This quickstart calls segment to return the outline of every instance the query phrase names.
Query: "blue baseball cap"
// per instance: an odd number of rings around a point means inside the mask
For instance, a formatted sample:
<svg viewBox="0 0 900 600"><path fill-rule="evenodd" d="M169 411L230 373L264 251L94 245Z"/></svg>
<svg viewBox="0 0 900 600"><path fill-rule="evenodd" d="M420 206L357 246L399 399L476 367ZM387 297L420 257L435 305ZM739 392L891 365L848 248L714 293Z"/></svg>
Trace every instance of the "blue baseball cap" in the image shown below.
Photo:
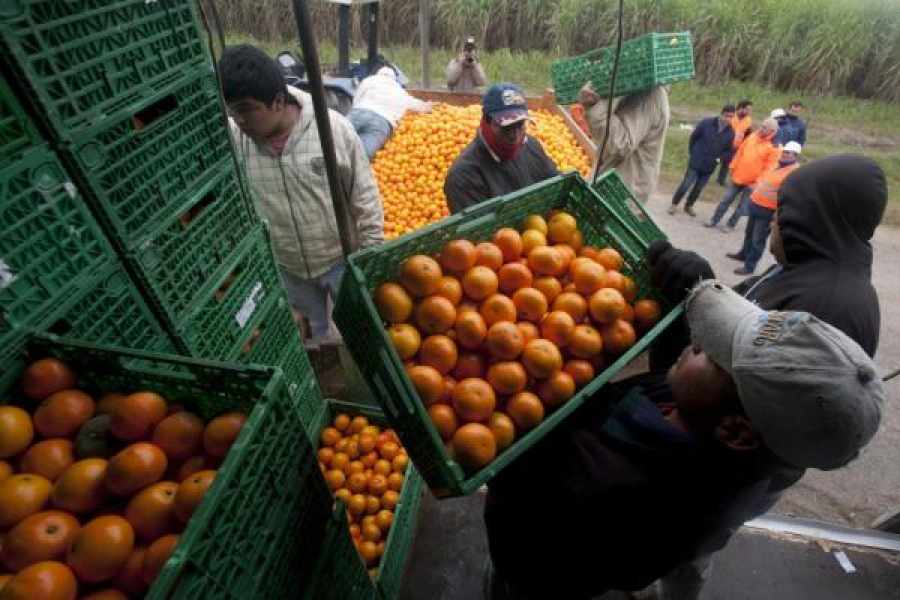
<svg viewBox="0 0 900 600"><path fill-rule="evenodd" d="M509 83L502 83L491 86L483 96L483 116L503 127L528 119L528 111L524 93L520 87Z"/></svg>

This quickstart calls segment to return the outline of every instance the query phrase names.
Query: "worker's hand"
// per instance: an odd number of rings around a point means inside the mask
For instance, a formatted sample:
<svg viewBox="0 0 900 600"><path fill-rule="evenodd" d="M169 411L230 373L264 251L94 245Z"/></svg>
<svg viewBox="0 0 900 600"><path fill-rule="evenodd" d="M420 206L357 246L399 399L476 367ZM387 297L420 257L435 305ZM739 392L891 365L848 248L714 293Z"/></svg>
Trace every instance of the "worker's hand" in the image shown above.
<svg viewBox="0 0 900 600"><path fill-rule="evenodd" d="M650 269L651 281L671 302L680 302L686 297L688 293L699 281L714 278L714 273L709 263L695 252L678 249L665 240L657 240L651 244L648 250L646 260Z"/></svg>
<svg viewBox="0 0 900 600"><path fill-rule="evenodd" d="M590 107L597 103L601 98L593 89L590 83L588 83L579 91L578 102L585 107Z"/></svg>

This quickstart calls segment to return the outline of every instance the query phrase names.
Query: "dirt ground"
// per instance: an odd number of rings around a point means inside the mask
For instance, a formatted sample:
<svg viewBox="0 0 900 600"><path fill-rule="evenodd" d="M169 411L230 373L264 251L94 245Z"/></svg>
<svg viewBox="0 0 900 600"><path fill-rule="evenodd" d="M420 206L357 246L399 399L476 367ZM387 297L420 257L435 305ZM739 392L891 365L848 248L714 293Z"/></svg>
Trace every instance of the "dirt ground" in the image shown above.
<svg viewBox="0 0 900 600"><path fill-rule="evenodd" d="M869 526L878 516L891 509L900 512L900 402L900 376L885 384L888 398L879 433L859 459L842 469L830 472L809 471L801 481L787 492L773 510L777 513L816 518L856 526ZM702 201L696 205L698 217L692 218L680 211L674 217L665 213L670 201L670 194L657 194L647 209L675 246L692 249L710 260L718 277L726 282L734 284L742 279L733 273L738 263L725 257L725 253L739 250L746 218L740 221L737 232L728 233L707 229L701 223L713 213L714 204ZM876 233L873 243L875 260L873 278L880 300L882 326L876 361L883 375L900 367L900 268L896 267L900 254L900 228L882 226ZM757 270L761 272L774 262L768 250ZM713 180L708 187L718 196L722 189Z"/></svg>

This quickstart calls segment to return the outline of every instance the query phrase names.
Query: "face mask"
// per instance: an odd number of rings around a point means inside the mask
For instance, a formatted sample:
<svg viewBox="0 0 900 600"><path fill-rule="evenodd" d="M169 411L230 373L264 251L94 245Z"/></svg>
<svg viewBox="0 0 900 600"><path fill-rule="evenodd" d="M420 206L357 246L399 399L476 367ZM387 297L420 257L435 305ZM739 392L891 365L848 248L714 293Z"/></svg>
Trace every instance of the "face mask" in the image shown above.
<svg viewBox="0 0 900 600"><path fill-rule="evenodd" d="M782 157L779 161L779 165L780 167L784 167L795 163L796 162L796 158L787 159Z"/></svg>
<svg viewBox="0 0 900 600"><path fill-rule="evenodd" d="M505 161L514 159L524 144L524 135L521 142L517 143L509 143L495 135L490 123L487 119L482 119L480 128L484 140L489 147L500 159Z"/></svg>

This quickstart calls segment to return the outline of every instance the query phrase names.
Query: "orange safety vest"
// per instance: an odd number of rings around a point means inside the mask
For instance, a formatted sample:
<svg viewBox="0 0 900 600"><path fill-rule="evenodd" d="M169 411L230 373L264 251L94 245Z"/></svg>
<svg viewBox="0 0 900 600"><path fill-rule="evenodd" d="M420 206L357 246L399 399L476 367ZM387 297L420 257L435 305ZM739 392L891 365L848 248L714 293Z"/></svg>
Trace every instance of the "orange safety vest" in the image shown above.
<svg viewBox="0 0 900 600"><path fill-rule="evenodd" d="M737 150L745 138L745 131L752 126L752 118L750 115L740 118L735 114L730 121L731 126L734 131L733 149Z"/></svg>
<svg viewBox="0 0 900 600"><path fill-rule="evenodd" d="M781 185L787 175L799 167L799 163L795 163L783 167L774 169L763 174L759 179L751 195L751 200L758 205L771 210L775 210L777 205L777 196Z"/></svg>

